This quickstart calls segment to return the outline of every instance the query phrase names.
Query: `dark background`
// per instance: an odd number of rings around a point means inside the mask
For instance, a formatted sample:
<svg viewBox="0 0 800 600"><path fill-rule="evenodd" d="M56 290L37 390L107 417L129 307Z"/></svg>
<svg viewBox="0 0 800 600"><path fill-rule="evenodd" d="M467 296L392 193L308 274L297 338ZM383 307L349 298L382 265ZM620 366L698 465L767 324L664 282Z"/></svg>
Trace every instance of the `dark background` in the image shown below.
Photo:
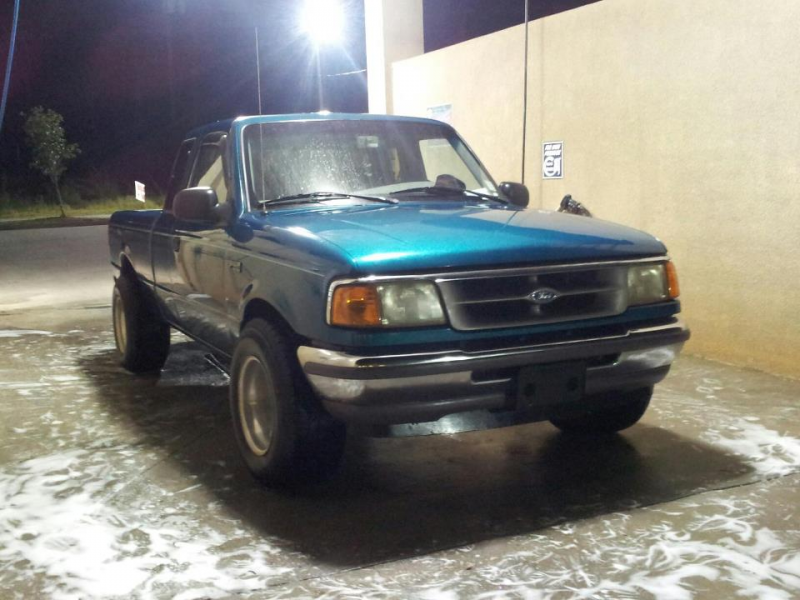
<svg viewBox="0 0 800 600"><path fill-rule="evenodd" d="M43 183L26 167L29 161L21 132L23 120L20 113L38 104L62 113L68 140L79 144L82 152L67 171L70 182L132 193L134 178L146 183L151 191L163 188L174 152L184 133L197 125L233 116L257 113L255 26L259 28L263 113L272 114L317 111L317 82L313 48L299 28L301 0L22 0L8 104L0 140L0 193L29 193ZM424 0L425 48L427 52L524 22L524 0ZM346 112L367 112L366 72L338 75L366 68L363 0L342 0L347 25L342 44L325 48L323 66L327 109ZM585 4L587 0L530 0L531 20ZM13 0L4 0L0 9L0 64L4 73L13 11Z"/></svg>

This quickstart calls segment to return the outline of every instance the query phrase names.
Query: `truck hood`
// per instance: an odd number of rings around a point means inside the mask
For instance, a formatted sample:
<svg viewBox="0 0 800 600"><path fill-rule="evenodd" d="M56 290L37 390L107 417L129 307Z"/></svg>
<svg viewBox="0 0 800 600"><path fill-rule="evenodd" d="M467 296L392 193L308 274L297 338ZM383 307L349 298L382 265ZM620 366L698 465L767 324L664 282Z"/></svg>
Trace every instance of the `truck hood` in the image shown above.
<svg viewBox="0 0 800 600"><path fill-rule="evenodd" d="M361 272L389 272L540 263L633 258L665 254L664 244L652 236L634 229L602 220L542 210L518 210L511 207L489 208L484 204L448 202L405 203L392 206L359 206L331 209L295 209L276 211L264 217L273 226L299 232L306 238L316 238L335 245L348 257L354 270Z"/></svg>

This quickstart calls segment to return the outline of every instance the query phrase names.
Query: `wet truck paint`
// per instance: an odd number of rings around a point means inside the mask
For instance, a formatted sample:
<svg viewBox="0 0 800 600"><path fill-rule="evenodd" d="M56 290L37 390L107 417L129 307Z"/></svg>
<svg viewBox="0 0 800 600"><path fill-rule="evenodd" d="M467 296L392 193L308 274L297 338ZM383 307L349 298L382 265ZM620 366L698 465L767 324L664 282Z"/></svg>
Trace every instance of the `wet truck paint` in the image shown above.
<svg viewBox="0 0 800 600"><path fill-rule="evenodd" d="M297 403L341 433L345 424L388 435L467 430L549 419L564 429L620 429L636 422L646 406L654 384L663 379L690 333L678 318L677 282L663 243L646 233L598 219L526 208L527 202L503 193L518 184L497 185L471 150L450 126L426 119L361 115L315 114L249 117L214 123L188 133L176 159L163 211L125 211L114 214L109 227L111 261L124 285L114 310L139 310L117 321L119 349L128 365L159 366L131 345L141 338L166 357L164 331L174 327L206 345L232 372L232 410L241 412L239 433L259 460L269 460L284 403ZM277 346L281 371L291 367L294 391L286 397L269 366ZM311 391L310 400L296 397L298 385ZM247 334L248 326L271 330Z"/></svg>

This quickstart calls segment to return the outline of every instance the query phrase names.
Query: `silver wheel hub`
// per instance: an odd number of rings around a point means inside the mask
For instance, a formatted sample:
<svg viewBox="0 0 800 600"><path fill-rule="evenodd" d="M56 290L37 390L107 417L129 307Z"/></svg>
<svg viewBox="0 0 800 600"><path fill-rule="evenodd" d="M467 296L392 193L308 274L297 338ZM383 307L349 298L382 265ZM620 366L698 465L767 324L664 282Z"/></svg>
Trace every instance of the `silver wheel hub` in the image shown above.
<svg viewBox="0 0 800 600"><path fill-rule="evenodd" d="M119 292L116 289L113 298L113 319L116 345L119 352L124 354L127 342L127 325L124 308L124 303Z"/></svg>
<svg viewBox="0 0 800 600"><path fill-rule="evenodd" d="M255 455L262 456L266 454L270 448L275 422L277 404L272 379L268 370L256 356L248 356L244 361L238 375L237 388L237 398L241 427L248 446Z"/></svg>

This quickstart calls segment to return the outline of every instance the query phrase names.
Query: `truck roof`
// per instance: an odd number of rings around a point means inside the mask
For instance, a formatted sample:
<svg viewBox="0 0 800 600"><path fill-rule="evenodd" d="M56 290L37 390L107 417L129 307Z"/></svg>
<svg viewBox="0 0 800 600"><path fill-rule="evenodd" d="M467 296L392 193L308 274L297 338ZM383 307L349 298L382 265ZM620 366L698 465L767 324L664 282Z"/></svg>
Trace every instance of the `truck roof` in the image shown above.
<svg viewBox="0 0 800 600"><path fill-rule="evenodd" d="M241 124L281 122L316 120L360 120L383 121L400 121L428 123L442 125L441 121L425 118L378 114L352 113L333 113L325 111L313 113L302 113L271 115L263 115L241 116L217 121L196 128L187 133L188 137L199 137L211 131L229 130L234 123Z"/></svg>

